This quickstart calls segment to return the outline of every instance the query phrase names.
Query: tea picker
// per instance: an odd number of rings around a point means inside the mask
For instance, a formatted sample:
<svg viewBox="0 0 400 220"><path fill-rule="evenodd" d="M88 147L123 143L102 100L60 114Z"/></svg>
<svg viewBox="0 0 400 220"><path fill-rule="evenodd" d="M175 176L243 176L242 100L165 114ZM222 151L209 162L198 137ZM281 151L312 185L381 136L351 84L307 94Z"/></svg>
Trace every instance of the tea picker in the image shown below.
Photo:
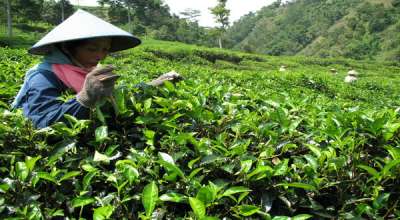
<svg viewBox="0 0 400 220"><path fill-rule="evenodd" d="M125 31L85 11L80 9L52 30L28 50L30 54L43 56L42 61L27 71L23 84L12 104L12 109L21 108L25 116L29 118L37 128L43 128L60 121L66 121L64 116L68 114L80 119L88 119L91 109L95 108L97 103L112 95L116 81L120 77L114 73L115 67L110 65L98 65L110 53L125 50L135 47L141 43L140 39ZM166 81L175 81L181 78L179 74L175 72L164 74L147 84L153 86L160 86ZM75 96L65 101L59 98L69 91Z"/></svg>

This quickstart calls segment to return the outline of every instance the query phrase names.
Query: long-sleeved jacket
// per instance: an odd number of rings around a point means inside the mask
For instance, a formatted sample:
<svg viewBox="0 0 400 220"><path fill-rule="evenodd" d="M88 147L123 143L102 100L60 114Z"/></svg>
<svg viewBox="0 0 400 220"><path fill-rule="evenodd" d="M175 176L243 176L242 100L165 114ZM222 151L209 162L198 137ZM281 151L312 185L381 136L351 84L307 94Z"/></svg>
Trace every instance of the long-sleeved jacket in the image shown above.
<svg viewBox="0 0 400 220"><path fill-rule="evenodd" d="M25 116L31 119L36 128L40 128L47 127L55 122L64 120L64 115L68 114L80 119L84 119L89 117L89 109L83 106L74 98L65 102L60 100L60 96L68 89L57 77L54 73L46 70L35 70L40 72L35 74L26 81L26 89L18 105L14 107L22 107Z"/></svg>
<svg viewBox="0 0 400 220"><path fill-rule="evenodd" d="M40 64L29 70L26 75L24 83L21 88L12 105L13 108L22 108L25 116L32 120L33 124L38 128L46 127L58 121L65 121L64 115L67 114L71 115L79 119L85 119L89 117L90 110L82 105L74 98L67 101L64 101L59 98L69 89L64 84L51 70L51 64L57 62L66 63L70 62L67 60L60 54L54 53L57 55L51 55Z"/></svg>

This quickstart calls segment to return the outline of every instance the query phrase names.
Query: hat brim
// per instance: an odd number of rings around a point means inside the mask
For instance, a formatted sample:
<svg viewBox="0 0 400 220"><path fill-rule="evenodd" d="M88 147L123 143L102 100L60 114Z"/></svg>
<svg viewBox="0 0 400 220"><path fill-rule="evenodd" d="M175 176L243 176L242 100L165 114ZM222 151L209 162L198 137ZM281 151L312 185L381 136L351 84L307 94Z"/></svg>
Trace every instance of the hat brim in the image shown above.
<svg viewBox="0 0 400 220"><path fill-rule="evenodd" d="M115 52L124 50L132 48L137 46L141 44L141 40L139 38L132 36L118 36L112 35L108 36L102 35L101 36L95 37L80 38L72 39L66 41L52 42L47 44L41 45L35 45L29 49L28 50L29 54L40 55L45 55L52 51L53 50L55 45L59 43L66 42L76 41L81 40L86 40L98 38L110 38L111 40L111 47L109 51L111 52Z"/></svg>

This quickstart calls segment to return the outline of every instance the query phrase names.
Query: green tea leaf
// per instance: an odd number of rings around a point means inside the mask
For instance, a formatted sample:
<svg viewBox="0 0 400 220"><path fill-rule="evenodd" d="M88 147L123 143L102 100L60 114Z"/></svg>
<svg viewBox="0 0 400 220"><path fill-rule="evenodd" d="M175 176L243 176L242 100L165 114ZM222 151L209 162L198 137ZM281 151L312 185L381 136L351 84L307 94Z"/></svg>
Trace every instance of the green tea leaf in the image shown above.
<svg viewBox="0 0 400 220"><path fill-rule="evenodd" d="M191 179L195 177L197 173L198 173L202 170L204 169L202 168L197 168L195 169L189 174L188 179Z"/></svg>
<svg viewBox="0 0 400 220"><path fill-rule="evenodd" d="M196 195L196 199L197 199L203 202L206 206L214 201L216 197L216 192L212 187L206 186L204 187L203 187L198 191Z"/></svg>
<svg viewBox="0 0 400 220"><path fill-rule="evenodd" d="M161 152L158 153L160 159L158 162L168 170L168 171L173 173L181 177L181 178L185 178L184 174L179 167L176 166L174 161L172 157L169 155L165 153Z"/></svg>
<svg viewBox="0 0 400 220"><path fill-rule="evenodd" d="M91 181L93 178L94 177L99 173L96 172L91 172L87 173L84 177L82 182L83 184L83 190L87 190L88 186L90 186L91 182Z"/></svg>
<svg viewBox="0 0 400 220"><path fill-rule="evenodd" d="M293 215L292 220L305 220L313 217L312 215L306 214L302 214L294 216Z"/></svg>
<svg viewBox="0 0 400 220"><path fill-rule="evenodd" d="M41 160L41 156L33 157L27 156L25 159L25 163L29 171L33 171L34 167L35 167L36 163L40 158Z"/></svg>
<svg viewBox="0 0 400 220"><path fill-rule="evenodd" d="M189 203L195 215L198 219L203 219L201 218L205 217L206 211L205 204L204 206L203 202L198 199L191 197L189 197Z"/></svg>
<svg viewBox="0 0 400 220"><path fill-rule="evenodd" d="M29 175L29 171L28 167L27 167L25 162L17 162L15 166L16 173L16 177L17 176L19 180L24 181L25 181L25 180L28 176Z"/></svg>
<svg viewBox="0 0 400 220"><path fill-rule="evenodd" d="M229 196L234 194L246 192L251 192L252 190L246 187L242 186L233 186L235 187L231 187L224 192L221 197L225 196Z"/></svg>
<svg viewBox="0 0 400 220"><path fill-rule="evenodd" d="M63 177L59 179L59 182L61 182L65 180L67 180L76 176L80 175L80 171L71 171L65 174L64 175Z"/></svg>
<svg viewBox="0 0 400 220"><path fill-rule="evenodd" d="M97 104L96 107L96 112L97 118L104 126L106 123L106 121L103 113L100 107L102 106L99 104Z"/></svg>
<svg viewBox="0 0 400 220"><path fill-rule="evenodd" d="M74 198L72 201L72 206L73 208L85 206L89 204L94 203L96 200L94 198L85 196L79 196L81 197Z"/></svg>
<svg viewBox="0 0 400 220"><path fill-rule="evenodd" d="M0 184L0 193L6 193L10 188L11 187L7 184Z"/></svg>
<svg viewBox="0 0 400 220"><path fill-rule="evenodd" d="M286 174L286 173L288 169L288 164L289 160L288 159L284 159L286 160L280 162L275 168L274 166L274 174L272 175L277 176L282 175Z"/></svg>
<svg viewBox="0 0 400 220"><path fill-rule="evenodd" d="M50 174L46 172L37 172L36 176L37 175L40 179L48 180L46 181L52 182L56 184L58 184L57 180Z"/></svg>
<svg viewBox="0 0 400 220"><path fill-rule="evenodd" d="M131 185L135 180L137 180L138 179L140 174L139 175L139 171L136 168L129 164L124 164L123 167L124 170L123 173L125 177L125 179L126 177Z"/></svg>
<svg viewBox="0 0 400 220"><path fill-rule="evenodd" d="M366 171L375 178L376 178L380 175L379 174L374 168L364 165L358 165L357 167L362 169Z"/></svg>
<svg viewBox="0 0 400 220"><path fill-rule="evenodd" d="M251 160L243 160L245 161L241 161L241 168L240 172L245 173L245 174L248 173L251 168L253 161Z"/></svg>
<svg viewBox="0 0 400 220"><path fill-rule="evenodd" d="M110 158L106 155L99 153L96 149L95 154L93 160L95 162L103 162L108 164L110 162Z"/></svg>
<svg viewBox="0 0 400 220"><path fill-rule="evenodd" d="M148 112L150 110L152 103L152 99L146 99L144 102L144 106L143 107L145 112Z"/></svg>
<svg viewBox="0 0 400 220"><path fill-rule="evenodd" d="M96 127L95 134L95 138L96 142L102 142L108 138L108 127L103 125L104 126L101 126L97 128Z"/></svg>
<svg viewBox="0 0 400 220"><path fill-rule="evenodd" d="M393 159L393 160L397 160L400 159L400 148L396 147L387 146L384 148L386 148Z"/></svg>
<svg viewBox="0 0 400 220"><path fill-rule="evenodd" d="M175 193L173 192L171 193L167 193L160 196L159 199L162 201L174 202L179 203L186 203L187 201L187 197L184 195L179 193Z"/></svg>
<svg viewBox="0 0 400 220"><path fill-rule="evenodd" d="M400 164L400 159L396 159L398 160L392 160L385 165L381 172L382 174L382 176L386 176L390 175L390 170L394 167L395 167Z"/></svg>
<svg viewBox="0 0 400 220"><path fill-rule="evenodd" d="M194 159L190 161L189 160L188 166L191 170L192 169L194 164L200 160L201 158L202 157L198 157Z"/></svg>
<svg viewBox="0 0 400 220"><path fill-rule="evenodd" d="M146 130L145 129L144 134L147 140L146 143L147 144L151 146L155 145L154 144L154 142L155 132L151 130Z"/></svg>
<svg viewBox="0 0 400 220"><path fill-rule="evenodd" d="M275 217L271 219L273 220L291 220L291 217L283 216L275 216Z"/></svg>
<svg viewBox="0 0 400 220"><path fill-rule="evenodd" d="M97 171L97 168L96 168L89 164L83 164L82 167L82 169L88 172L93 172Z"/></svg>
<svg viewBox="0 0 400 220"><path fill-rule="evenodd" d="M93 218L93 220L101 220L110 219L111 216L114 210L114 207L110 205L105 205L107 206L104 206L94 209Z"/></svg>
<svg viewBox="0 0 400 220"><path fill-rule="evenodd" d="M158 200L158 188L155 182L153 181L145 186L142 193L142 203L145 209L146 216L150 217L155 208L157 200Z"/></svg>
<svg viewBox="0 0 400 220"><path fill-rule="evenodd" d="M376 198L373 202L373 206L374 208L379 210L380 209L385 206L389 198L390 194L391 193L384 193L380 195L379 194L378 198Z"/></svg>
<svg viewBox="0 0 400 220"><path fill-rule="evenodd" d="M316 191L316 187L312 185L304 183L296 182L292 183L282 183L275 185L278 186L283 186L290 187L301 188L307 190Z"/></svg>
<svg viewBox="0 0 400 220"><path fill-rule="evenodd" d="M259 207L252 205L240 205L239 207L238 205L238 210L240 215L245 216L250 216L257 213L260 209Z"/></svg>

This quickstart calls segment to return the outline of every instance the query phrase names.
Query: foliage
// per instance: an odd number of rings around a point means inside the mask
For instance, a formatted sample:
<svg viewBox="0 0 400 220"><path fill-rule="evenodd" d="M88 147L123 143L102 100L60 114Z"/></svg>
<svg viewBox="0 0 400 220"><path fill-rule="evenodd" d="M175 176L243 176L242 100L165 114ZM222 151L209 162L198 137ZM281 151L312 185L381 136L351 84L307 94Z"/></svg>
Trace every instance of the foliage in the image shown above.
<svg viewBox="0 0 400 220"><path fill-rule="evenodd" d="M393 42L400 38L400 33L398 28L400 12L397 1L378 0L374 1L346 0L330 1L296 0L283 5L279 1L258 11L255 15L243 17L228 29L224 37L229 44L230 48L273 55L311 55L323 57L345 57L359 59L397 60L399 56L399 46ZM393 45L389 49L388 44Z"/></svg>
<svg viewBox="0 0 400 220"><path fill-rule="evenodd" d="M48 219L60 217L72 219L256 219L395 219L400 217L399 195L400 189L400 100L399 79L400 68L397 63L359 62L347 59L324 59L297 57L278 57L255 55L216 49L207 49L175 43L148 40L141 46L127 52L115 54L105 61L116 66L121 77L113 96L114 103L100 105L89 120L77 120L69 116L67 124L58 123L40 130L35 129L19 110L10 111L8 106L22 81L25 70L38 61L36 57L27 56L23 50L0 48L0 76L3 87L0 91L0 219ZM172 69L180 73L186 78L176 84L166 83L161 89L136 85ZM345 72L351 66L361 73L359 80L351 86L342 82ZM284 63L288 72L278 72L278 67ZM339 75L331 75L329 68L337 68Z"/></svg>
<svg viewBox="0 0 400 220"><path fill-rule="evenodd" d="M218 4L214 7L209 9L214 16L216 23L219 23L220 25L218 33L219 35L219 47L222 48L222 43L221 36L226 30L226 29L229 25L229 21L230 9L229 11L226 7L226 4L227 0L217 0Z"/></svg>

